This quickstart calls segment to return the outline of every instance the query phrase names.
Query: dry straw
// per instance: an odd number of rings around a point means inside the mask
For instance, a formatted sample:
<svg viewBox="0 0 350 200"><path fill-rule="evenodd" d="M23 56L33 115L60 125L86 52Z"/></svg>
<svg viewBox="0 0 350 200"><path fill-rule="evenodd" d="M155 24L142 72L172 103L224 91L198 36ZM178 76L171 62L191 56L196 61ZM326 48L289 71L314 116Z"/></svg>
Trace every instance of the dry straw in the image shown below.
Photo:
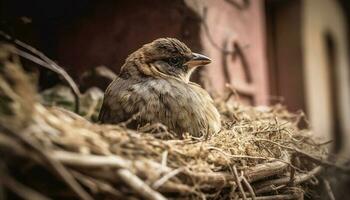
<svg viewBox="0 0 350 200"><path fill-rule="evenodd" d="M223 130L217 134L203 138L193 138L189 136L182 140L174 139L162 139L161 136L170 135L162 125L151 125L140 129L146 132L129 130L120 125L104 125L93 123L69 111L55 107L45 107L36 101L37 94L33 86L21 68L13 47L2 45L0 53L0 113L0 118L1 186L12 195L16 195L26 199L61 199L65 198L78 199L164 199L168 198L175 199L299 199L307 189L307 183L313 183L323 166L332 166L323 157L326 153L323 148L311 139L309 130L298 128L299 121L304 117L300 114L291 114L283 106L263 107L255 107L236 105L217 99L217 106L222 115ZM147 132L157 132L152 135Z"/></svg>

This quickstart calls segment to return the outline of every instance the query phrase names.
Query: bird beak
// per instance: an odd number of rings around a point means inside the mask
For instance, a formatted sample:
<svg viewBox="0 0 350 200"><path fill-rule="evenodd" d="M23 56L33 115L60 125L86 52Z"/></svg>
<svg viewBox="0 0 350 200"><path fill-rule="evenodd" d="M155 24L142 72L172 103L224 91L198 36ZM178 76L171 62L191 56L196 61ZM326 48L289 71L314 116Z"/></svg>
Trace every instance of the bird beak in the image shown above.
<svg viewBox="0 0 350 200"><path fill-rule="evenodd" d="M206 65L210 63L211 63L211 59L203 55L196 53L192 53L192 59L185 63L189 68L192 68L200 66Z"/></svg>

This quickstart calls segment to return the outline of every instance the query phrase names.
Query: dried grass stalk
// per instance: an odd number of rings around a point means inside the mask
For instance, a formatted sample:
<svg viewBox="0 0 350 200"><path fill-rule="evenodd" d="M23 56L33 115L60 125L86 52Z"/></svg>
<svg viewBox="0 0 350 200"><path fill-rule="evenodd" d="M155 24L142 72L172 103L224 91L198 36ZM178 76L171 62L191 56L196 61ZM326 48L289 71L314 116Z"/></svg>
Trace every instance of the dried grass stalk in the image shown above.
<svg viewBox="0 0 350 200"><path fill-rule="evenodd" d="M59 199L65 197L87 199L117 197L129 198L162 199L169 197L183 199L211 199L239 197L246 199L295 199L301 196L289 191L291 178L288 174L290 169L294 169L293 188L302 188L301 183L309 180L318 174L322 167L316 166L325 164L319 160L326 155L325 149L315 143L310 136L310 130L300 130L297 125L301 117L297 114L290 113L283 106L263 107L253 107L231 104L219 99L216 103L222 115L223 128L221 132L208 138L194 138L188 137L182 140L175 139L163 140L152 134L130 130L122 126L95 124L65 109L45 107L36 101L37 93L20 66L18 58L7 50L8 46L1 46L0 51L0 98L0 151L4 157L2 162L10 171L3 172L18 186L5 188L18 196L28 195ZM303 161L290 164L290 157L297 152L296 159ZM270 195L271 187L278 191L279 195ZM46 176L45 181L36 175L37 168L42 176ZM146 131L153 132L158 126L150 126ZM50 190L39 189L45 183ZM39 188L35 193L32 188ZM166 135L166 129L161 129Z"/></svg>

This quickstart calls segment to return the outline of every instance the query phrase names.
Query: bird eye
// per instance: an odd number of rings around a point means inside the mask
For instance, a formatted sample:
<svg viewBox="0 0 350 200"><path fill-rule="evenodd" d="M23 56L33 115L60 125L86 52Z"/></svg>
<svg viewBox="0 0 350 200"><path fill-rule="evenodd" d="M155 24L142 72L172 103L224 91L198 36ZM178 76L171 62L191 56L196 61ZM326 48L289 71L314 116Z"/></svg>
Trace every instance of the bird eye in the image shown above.
<svg viewBox="0 0 350 200"><path fill-rule="evenodd" d="M171 65L176 66L180 64L180 59L176 57L171 57L173 58L170 58L168 63Z"/></svg>

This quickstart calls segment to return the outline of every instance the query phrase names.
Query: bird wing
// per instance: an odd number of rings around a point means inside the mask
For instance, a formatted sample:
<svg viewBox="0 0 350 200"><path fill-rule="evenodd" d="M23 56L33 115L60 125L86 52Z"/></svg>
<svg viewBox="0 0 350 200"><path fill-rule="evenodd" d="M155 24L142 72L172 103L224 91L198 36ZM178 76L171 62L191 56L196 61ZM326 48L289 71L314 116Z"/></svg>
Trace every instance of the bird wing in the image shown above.
<svg viewBox="0 0 350 200"><path fill-rule="evenodd" d="M134 105L136 102L137 96L132 91L132 81L123 79L118 77L109 85L105 92L103 103L100 111L98 120L103 123L109 123L114 124L126 121L127 120L137 113L138 108Z"/></svg>

